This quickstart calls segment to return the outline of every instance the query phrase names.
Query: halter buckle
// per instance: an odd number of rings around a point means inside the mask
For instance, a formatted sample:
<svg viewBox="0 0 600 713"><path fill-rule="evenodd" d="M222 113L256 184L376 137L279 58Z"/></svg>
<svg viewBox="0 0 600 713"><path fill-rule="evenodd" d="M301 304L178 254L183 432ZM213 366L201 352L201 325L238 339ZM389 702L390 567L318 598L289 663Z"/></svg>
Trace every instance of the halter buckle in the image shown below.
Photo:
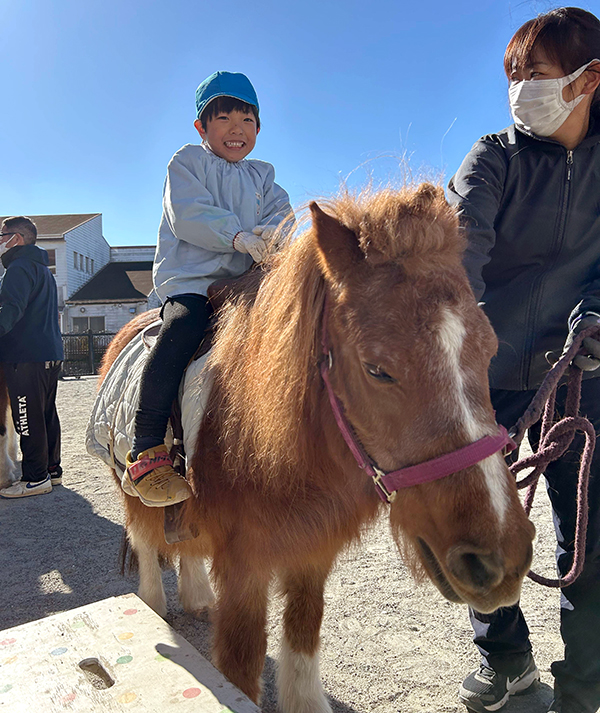
<svg viewBox="0 0 600 713"><path fill-rule="evenodd" d="M382 479L386 474L376 466L372 466L373 473L371 476L374 484L382 500L390 504L394 501L397 495L397 491L390 492L385 485Z"/></svg>

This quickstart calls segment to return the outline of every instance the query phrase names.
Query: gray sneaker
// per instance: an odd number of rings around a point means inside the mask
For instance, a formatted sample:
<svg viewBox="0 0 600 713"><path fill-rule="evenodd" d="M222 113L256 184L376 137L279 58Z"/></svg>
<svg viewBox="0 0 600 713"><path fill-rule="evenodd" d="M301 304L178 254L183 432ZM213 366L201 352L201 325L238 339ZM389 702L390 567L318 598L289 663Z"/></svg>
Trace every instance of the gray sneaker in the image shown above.
<svg viewBox="0 0 600 713"><path fill-rule="evenodd" d="M0 497L5 498L19 498L48 493L52 491L52 484L49 474L43 481L37 482L30 482L21 480L17 481L10 486L0 490Z"/></svg>
<svg viewBox="0 0 600 713"><path fill-rule="evenodd" d="M463 682L459 690L459 699L469 710L478 713L494 713L501 710L506 704L512 695L520 695L533 691L539 682L540 676L531 653L521 674L510 676L499 673L481 663L479 670L472 672Z"/></svg>

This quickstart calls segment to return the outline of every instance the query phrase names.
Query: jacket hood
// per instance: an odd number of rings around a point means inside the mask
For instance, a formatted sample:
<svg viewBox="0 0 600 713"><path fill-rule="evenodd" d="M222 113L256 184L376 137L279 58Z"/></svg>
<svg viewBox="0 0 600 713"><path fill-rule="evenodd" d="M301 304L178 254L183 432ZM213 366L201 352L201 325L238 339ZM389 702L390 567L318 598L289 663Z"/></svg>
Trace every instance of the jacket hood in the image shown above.
<svg viewBox="0 0 600 713"><path fill-rule="evenodd" d="M4 267L7 268L9 264L18 258L24 258L47 266L49 263L47 252L34 244L28 244L26 245L22 245L9 249L1 258Z"/></svg>

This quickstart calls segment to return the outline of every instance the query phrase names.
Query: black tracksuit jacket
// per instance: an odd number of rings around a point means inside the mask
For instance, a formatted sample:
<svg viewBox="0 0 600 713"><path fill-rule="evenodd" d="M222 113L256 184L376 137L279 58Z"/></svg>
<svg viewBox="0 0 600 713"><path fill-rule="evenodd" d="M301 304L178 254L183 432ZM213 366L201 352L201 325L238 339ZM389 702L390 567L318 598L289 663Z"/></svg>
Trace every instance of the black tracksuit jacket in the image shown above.
<svg viewBox="0 0 600 713"><path fill-rule="evenodd" d="M14 363L56 361L64 358L57 303L57 287L53 276L48 269L48 257L46 252L33 244L12 247L1 257L6 270L0 286L0 362Z"/></svg>
<svg viewBox="0 0 600 713"><path fill-rule="evenodd" d="M600 314L600 121L593 119L587 137L571 152L557 142L525 134L513 125L499 133L485 136L474 145L448 186L448 201L458 207L468 240L464 262L476 299L483 301L483 307L499 339L499 350L490 367L491 388L514 390L537 389L550 366L545 353L560 355L571 324L576 317L588 311ZM600 378L600 370L584 373L584 378Z"/></svg>

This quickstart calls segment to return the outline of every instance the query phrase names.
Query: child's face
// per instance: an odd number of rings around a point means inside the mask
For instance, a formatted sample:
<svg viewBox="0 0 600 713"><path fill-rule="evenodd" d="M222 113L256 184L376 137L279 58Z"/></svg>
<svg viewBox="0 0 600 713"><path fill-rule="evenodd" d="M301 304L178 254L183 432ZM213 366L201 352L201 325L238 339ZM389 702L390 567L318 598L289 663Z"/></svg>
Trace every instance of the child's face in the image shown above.
<svg viewBox="0 0 600 713"><path fill-rule="evenodd" d="M207 121L205 130L198 118L194 123L196 128L203 139L214 153L227 161L236 162L245 158L254 148L258 131L256 120L252 113L248 114L234 109L229 113L222 112Z"/></svg>

